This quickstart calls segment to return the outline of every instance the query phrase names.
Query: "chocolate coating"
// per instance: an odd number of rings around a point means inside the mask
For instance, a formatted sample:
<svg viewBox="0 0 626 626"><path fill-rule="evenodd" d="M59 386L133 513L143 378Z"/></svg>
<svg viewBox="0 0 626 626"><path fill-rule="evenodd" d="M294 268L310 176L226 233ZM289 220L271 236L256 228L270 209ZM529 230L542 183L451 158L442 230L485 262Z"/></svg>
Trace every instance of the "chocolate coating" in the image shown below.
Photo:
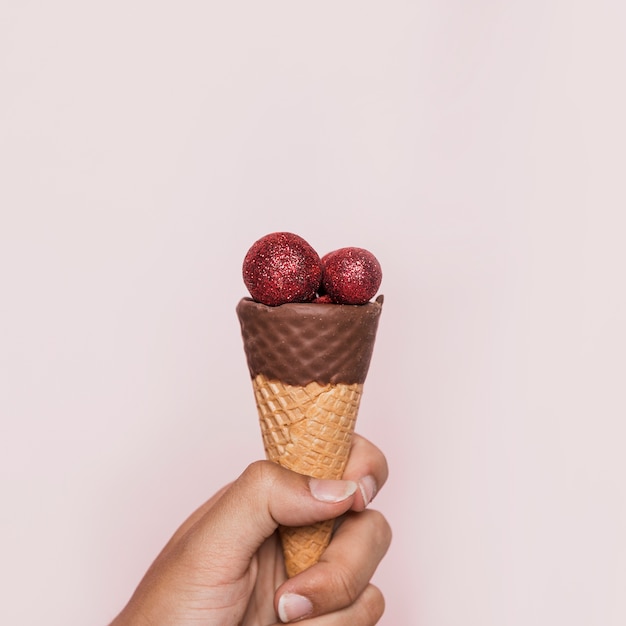
<svg viewBox="0 0 626 626"><path fill-rule="evenodd" d="M376 301L361 305L345 305L314 303L291 303L273 307L245 298L239 302L236 309L241 326L244 348L251 377L262 374L270 379L279 380L287 384L303 386L313 381L323 384L352 383L364 383L368 372L384 297L380 295Z"/></svg>

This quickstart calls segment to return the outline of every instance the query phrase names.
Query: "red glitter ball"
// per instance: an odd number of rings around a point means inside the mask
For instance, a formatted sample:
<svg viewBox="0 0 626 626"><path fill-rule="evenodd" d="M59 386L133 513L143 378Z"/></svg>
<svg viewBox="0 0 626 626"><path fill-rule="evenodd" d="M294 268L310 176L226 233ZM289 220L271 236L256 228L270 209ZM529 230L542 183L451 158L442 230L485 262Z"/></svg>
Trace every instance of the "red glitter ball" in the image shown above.
<svg viewBox="0 0 626 626"><path fill-rule="evenodd" d="M325 255L322 259L323 272L322 281L322 287L324 292L329 295L332 302L339 304L365 304L375 295L382 281L382 272L380 264L374 255L365 249L353 247L349 247L336 250Z"/></svg>
<svg viewBox="0 0 626 626"><path fill-rule="evenodd" d="M275 232L267 235L256 241L247 252L243 264L243 276L244 282L252 298L257 301L270 306L275 306L291 302L312 302L320 285L322 270L319 255L303 238L288 232Z"/></svg>

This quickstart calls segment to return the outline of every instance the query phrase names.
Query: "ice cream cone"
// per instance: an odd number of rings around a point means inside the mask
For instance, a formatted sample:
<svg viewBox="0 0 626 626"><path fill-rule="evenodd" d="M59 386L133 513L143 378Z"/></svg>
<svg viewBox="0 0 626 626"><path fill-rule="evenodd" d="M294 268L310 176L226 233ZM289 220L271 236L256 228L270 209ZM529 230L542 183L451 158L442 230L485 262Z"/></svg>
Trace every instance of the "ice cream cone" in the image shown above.
<svg viewBox="0 0 626 626"><path fill-rule="evenodd" d="M342 477L348 458L365 379L368 371L382 305L382 295L377 301L362 305L306 304L289 304L271 307L246 299L240 301L237 310L267 458L293 471L317 478L338 479ZM330 540L334 521L330 520L310 526L295 528L281 527L280 532L287 574L291 577L317 562Z"/></svg>

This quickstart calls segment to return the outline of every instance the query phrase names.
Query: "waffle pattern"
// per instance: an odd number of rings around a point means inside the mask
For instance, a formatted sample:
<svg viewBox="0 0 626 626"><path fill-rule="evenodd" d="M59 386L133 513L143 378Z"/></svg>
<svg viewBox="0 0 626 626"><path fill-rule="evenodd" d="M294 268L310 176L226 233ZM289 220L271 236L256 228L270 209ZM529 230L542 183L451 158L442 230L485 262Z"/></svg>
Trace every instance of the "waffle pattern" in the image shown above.
<svg viewBox="0 0 626 626"><path fill-rule="evenodd" d="M342 477L348 458L363 387L361 383L321 385L314 381L303 387L282 383L259 374L252 380L267 458L291 470L313 477L327 479L338 479ZM334 522L330 521L303 528L280 528L288 577L293 576L318 561L330 539Z"/></svg>
<svg viewBox="0 0 626 626"><path fill-rule="evenodd" d="M328 545L332 535L334 520L328 520L313 525L302 527L288 527L280 526L279 531L287 574L290 578L318 562L322 554Z"/></svg>

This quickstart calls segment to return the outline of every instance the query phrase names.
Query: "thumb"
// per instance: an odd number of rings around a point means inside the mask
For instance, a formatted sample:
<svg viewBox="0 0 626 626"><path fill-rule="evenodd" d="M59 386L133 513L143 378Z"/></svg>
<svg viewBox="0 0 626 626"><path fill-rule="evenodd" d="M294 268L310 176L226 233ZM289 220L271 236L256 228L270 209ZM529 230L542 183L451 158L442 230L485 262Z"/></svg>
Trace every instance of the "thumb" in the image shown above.
<svg viewBox="0 0 626 626"><path fill-rule="evenodd" d="M314 479L295 473L269 461L259 461L250 465L213 506L193 527L192 536L187 537L193 544L193 552L204 561L216 565L221 562L230 569L234 567L242 571L247 568L252 557L267 538L271 536L279 525L300 526L334 518L346 512L351 506L358 487L354 481Z"/></svg>

